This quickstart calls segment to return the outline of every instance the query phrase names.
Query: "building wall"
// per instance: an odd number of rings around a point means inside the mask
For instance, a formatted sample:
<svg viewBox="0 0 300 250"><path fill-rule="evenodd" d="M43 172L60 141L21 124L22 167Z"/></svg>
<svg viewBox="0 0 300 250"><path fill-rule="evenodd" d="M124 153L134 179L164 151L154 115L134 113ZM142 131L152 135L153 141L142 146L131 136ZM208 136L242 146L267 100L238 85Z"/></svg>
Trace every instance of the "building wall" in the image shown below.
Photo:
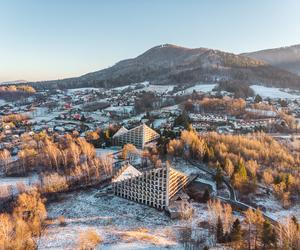
<svg viewBox="0 0 300 250"><path fill-rule="evenodd" d="M115 195L140 203L156 208L160 210L165 209L169 204L170 198L178 192L182 188L188 183L188 177L181 173L176 171L169 167L165 167L163 168L155 169L145 172L140 176L129 178L125 180L118 182L113 183L113 187Z"/></svg>

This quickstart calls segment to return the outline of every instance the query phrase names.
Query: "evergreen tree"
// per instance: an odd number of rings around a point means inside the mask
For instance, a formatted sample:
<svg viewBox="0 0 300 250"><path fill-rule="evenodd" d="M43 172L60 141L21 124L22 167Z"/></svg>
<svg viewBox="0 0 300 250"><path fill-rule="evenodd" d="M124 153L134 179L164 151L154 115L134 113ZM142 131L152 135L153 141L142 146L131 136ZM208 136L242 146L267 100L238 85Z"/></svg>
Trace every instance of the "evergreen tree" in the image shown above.
<svg viewBox="0 0 300 250"><path fill-rule="evenodd" d="M210 193L208 189L205 189L205 191L202 198L203 202L205 203L210 200Z"/></svg>
<svg viewBox="0 0 300 250"><path fill-rule="evenodd" d="M208 147L206 144L205 149L205 153L203 157L203 162L207 163L211 160L214 160L215 159L215 155L214 150L212 147Z"/></svg>
<svg viewBox="0 0 300 250"><path fill-rule="evenodd" d="M242 235L240 222L239 219L236 219L233 224L231 229L230 236L231 241L240 241L242 239Z"/></svg>
<svg viewBox="0 0 300 250"><path fill-rule="evenodd" d="M205 148L205 152L203 157L203 161L204 163L208 163L210 159L209 158L209 148L206 144Z"/></svg>
<svg viewBox="0 0 300 250"><path fill-rule="evenodd" d="M80 120L83 122L87 121L86 120L86 117L84 115L83 113Z"/></svg>
<svg viewBox="0 0 300 250"><path fill-rule="evenodd" d="M177 117L174 122L174 126L183 126L186 130L189 126L190 122L190 118L187 113L188 112L182 112L182 114Z"/></svg>
<svg viewBox="0 0 300 250"><path fill-rule="evenodd" d="M283 99L280 99L279 104L280 102L281 107L287 107L288 105L287 101Z"/></svg>
<svg viewBox="0 0 300 250"><path fill-rule="evenodd" d="M219 215L217 222L216 229L216 235L217 241L218 243L222 243L223 241L224 234L223 229L223 224L221 219Z"/></svg>
<svg viewBox="0 0 300 250"><path fill-rule="evenodd" d="M296 226L297 230L299 230L299 223L297 217L296 217L293 215L291 219L295 226Z"/></svg>
<svg viewBox="0 0 300 250"><path fill-rule="evenodd" d="M217 186L217 188L220 188L222 184L223 178L222 170L220 166L219 162L217 162L217 169L215 179Z"/></svg>
<svg viewBox="0 0 300 250"><path fill-rule="evenodd" d="M256 95L254 102L257 103L262 102L262 97L260 95Z"/></svg>
<svg viewBox="0 0 300 250"><path fill-rule="evenodd" d="M271 246L276 246L277 239L275 230L272 226L270 222L267 220L265 220L263 226L262 234L261 238L263 245L263 249L270 249Z"/></svg>

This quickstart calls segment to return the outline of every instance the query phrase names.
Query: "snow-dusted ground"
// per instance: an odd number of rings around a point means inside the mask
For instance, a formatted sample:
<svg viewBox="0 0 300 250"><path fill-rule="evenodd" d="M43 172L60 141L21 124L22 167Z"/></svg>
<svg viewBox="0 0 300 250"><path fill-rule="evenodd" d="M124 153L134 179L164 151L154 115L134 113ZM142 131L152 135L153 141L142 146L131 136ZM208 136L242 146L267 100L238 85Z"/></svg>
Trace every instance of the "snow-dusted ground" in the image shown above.
<svg viewBox="0 0 300 250"><path fill-rule="evenodd" d="M25 177L0 177L0 187L3 186L16 186L18 182L19 183L22 183L27 186L31 185L37 182L37 176L35 175L31 176Z"/></svg>
<svg viewBox="0 0 300 250"><path fill-rule="evenodd" d="M30 120L33 122L37 122L38 123L42 121L42 120L49 121L53 119L61 113L62 112L53 112L49 113L47 108L43 107L38 107L30 114L31 118Z"/></svg>
<svg viewBox="0 0 300 250"><path fill-rule="evenodd" d="M179 105L175 104L177 105L175 105L164 107L161 109L162 111L166 110L167 111L178 110L180 108Z"/></svg>
<svg viewBox="0 0 300 250"><path fill-rule="evenodd" d="M261 97L279 99L300 99L300 95L291 94L286 92L279 88L271 87L267 87L259 85L251 85L250 88L252 88L256 94L260 95Z"/></svg>
<svg viewBox="0 0 300 250"><path fill-rule="evenodd" d="M136 90L136 92L143 91L155 92L160 93L166 93L172 91L174 89L175 85L157 85L149 84L149 85L141 89Z"/></svg>
<svg viewBox="0 0 300 250"><path fill-rule="evenodd" d="M79 88L69 89L66 91L70 94L72 94L76 92L83 92L81 93L92 90L98 91L102 90L99 88L87 87L85 88Z"/></svg>
<svg viewBox="0 0 300 250"><path fill-rule="evenodd" d="M6 101L2 99L0 99L0 106L7 104L6 103Z"/></svg>
<svg viewBox="0 0 300 250"><path fill-rule="evenodd" d="M185 175L198 174L201 172L196 166L192 165L189 163L185 161L180 159L181 160L173 161L172 160L171 166L175 169L181 172L187 174Z"/></svg>
<svg viewBox="0 0 300 250"><path fill-rule="evenodd" d="M149 86L149 82L148 81L144 81L146 82L134 83L127 85L119 87L112 88L112 90L121 91L122 91L128 88L134 88L138 85L144 85L144 87L145 87Z"/></svg>
<svg viewBox="0 0 300 250"><path fill-rule="evenodd" d="M29 189L34 185L39 183L38 176L36 175L31 175L33 176L23 177L0 177L0 190L1 188L0 194L0 198L5 198L10 195L12 194L16 195L24 188L25 190Z"/></svg>
<svg viewBox="0 0 300 250"><path fill-rule="evenodd" d="M167 122L167 119L163 118L159 118L161 119L156 119L153 123L153 127L155 128L159 128L163 125L162 124Z"/></svg>
<svg viewBox="0 0 300 250"><path fill-rule="evenodd" d="M94 189L80 192L65 194L59 202L51 203L47 208L49 218L53 219L38 243L40 249L74 249L78 243L78 237L81 232L90 228L95 229L104 240L100 248L105 250L118 249L185 249L183 243L199 241L204 243L201 248L213 240L207 229L198 227L201 221L207 221L208 215L206 205L203 204L193 203L195 211L193 218L189 220L171 220L165 213L152 208L111 195L105 194L99 190ZM62 215L66 218L66 226L60 226L55 218ZM132 231L135 236L135 231L143 232L143 236L138 239L134 237L127 237Z"/></svg>
<svg viewBox="0 0 300 250"><path fill-rule="evenodd" d="M97 148L95 149L96 153L96 154L98 157L103 156L104 156L115 153L121 151L121 147L110 147L108 148Z"/></svg>
<svg viewBox="0 0 300 250"><path fill-rule="evenodd" d="M198 84L192 87L188 88L185 90L183 91L187 94L189 94L193 93L193 91L199 92L203 92L205 93L210 92L218 85L216 84Z"/></svg>
<svg viewBox="0 0 300 250"><path fill-rule="evenodd" d="M281 203L272 195L266 195L264 196L255 198L255 202L256 204L264 206L266 209L266 214L270 216L272 218L276 220L284 222L285 218L293 216L296 216L300 221L300 206L299 204L286 209L283 208Z"/></svg>

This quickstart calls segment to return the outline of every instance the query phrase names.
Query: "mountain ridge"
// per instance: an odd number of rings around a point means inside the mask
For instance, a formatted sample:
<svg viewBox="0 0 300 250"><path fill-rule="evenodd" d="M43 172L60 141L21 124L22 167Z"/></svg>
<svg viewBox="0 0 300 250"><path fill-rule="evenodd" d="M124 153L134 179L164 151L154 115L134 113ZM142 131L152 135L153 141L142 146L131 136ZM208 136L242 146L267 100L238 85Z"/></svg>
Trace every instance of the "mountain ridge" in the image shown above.
<svg viewBox="0 0 300 250"><path fill-rule="evenodd" d="M250 57L250 58L263 61L271 65L285 70L298 75L300 76L300 44L296 44L296 45L287 46L269 49L262 50L240 54L240 55Z"/></svg>
<svg viewBox="0 0 300 250"><path fill-rule="evenodd" d="M247 56L235 54L213 49L205 48L187 48L171 44L164 44L153 47L134 58L126 59L118 62L111 67L82 75L82 76L58 80L29 83L38 89L49 88L93 87L116 87L138 82L149 81L154 84L186 84L200 82L239 81L247 84L260 83L270 86L300 88L300 77L294 74L281 69L276 68L260 60L254 59Z"/></svg>

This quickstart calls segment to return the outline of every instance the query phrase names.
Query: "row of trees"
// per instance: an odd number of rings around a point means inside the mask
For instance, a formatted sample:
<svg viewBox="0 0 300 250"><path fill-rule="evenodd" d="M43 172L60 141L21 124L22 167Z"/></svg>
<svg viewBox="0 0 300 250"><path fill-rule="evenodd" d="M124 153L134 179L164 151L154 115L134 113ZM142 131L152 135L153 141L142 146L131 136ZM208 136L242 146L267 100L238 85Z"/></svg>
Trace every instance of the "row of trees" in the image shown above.
<svg viewBox="0 0 300 250"><path fill-rule="evenodd" d="M255 210L249 209L243 213L243 220L241 221L233 216L231 206L227 204L223 204L218 200L210 200L208 202L209 222L213 229L216 237L216 241L220 243L224 243L235 249L281 249L286 250L295 249L295 250L300 248L300 228L298 220L294 216L286 218L284 222L280 224L273 225L265 218L260 210Z"/></svg>
<svg viewBox="0 0 300 250"><path fill-rule="evenodd" d="M7 174L13 171L17 171L17 174L25 174L33 170L43 172L48 171L65 172L69 169L78 165L84 162L91 162L95 157L95 152L94 147L83 138L74 137L69 134L66 134L62 136L57 135L51 136L44 132L37 134L29 135L28 133L24 133L21 137L21 149L18 153L18 157L21 168L15 169L13 164L5 170Z"/></svg>
<svg viewBox="0 0 300 250"><path fill-rule="evenodd" d="M118 131L120 127L116 125L110 125L108 128L104 129L98 129L94 131L90 131L86 132L85 137L88 142L92 144L96 147L100 147L104 144L108 146L111 144L111 139L114 134Z"/></svg>
<svg viewBox="0 0 300 250"><path fill-rule="evenodd" d="M224 98L205 98L202 100L198 102L198 103L202 109L206 112L225 112L228 114L235 115L239 115L244 113L246 105L246 103L244 99L235 99L227 97L222 97Z"/></svg>
<svg viewBox="0 0 300 250"><path fill-rule="evenodd" d="M43 132L35 135L23 134L21 137L21 149L18 154L18 160L12 161L10 154L7 150L0 150L0 164L7 175L26 175L33 171L39 173L39 185L42 193L52 193L76 188L80 186L86 186L93 185L111 176L112 172L112 157L97 157L95 151L94 147L83 138L72 136L68 134L61 136L56 135L50 136Z"/></svg>
<svg viewBox="0 0 300 250"><path fill-rule="evenodd" d="M33 87L26 85L8 85L4 86L0 86L0 92L15 92L20 91L24 92L35 93L36 91Z"/></svg>
<svg viewBox="0 0 300 250"><path fill-rule="evenodd" d="M30 86L24 85L8 85L6 86L0 86L0 97L8 101L20 100L20 99L28 97L36 93L35 89Z"/></svg>
<svg viewBox="0 0 300 250"><path fill-rule="evenodd" d="M1 121L5 123L15 123L13 124L20 122L25 121L23 120L28 120L28 115L19 113L20 114L15 114L5 115L1 117Z"/></svg>
<svg viewBox="0 0 300 250"><path fill-rule="evenodd" d="M220 82L216 88L215 89L215 90L220 91L226 91L232 93L233 93L236 98L244 98L244 99L250 96L254 96L254 91L250 88L248 84L246 84L242 81L237 81L230 80L232 81L228 81Z"/></svg>

